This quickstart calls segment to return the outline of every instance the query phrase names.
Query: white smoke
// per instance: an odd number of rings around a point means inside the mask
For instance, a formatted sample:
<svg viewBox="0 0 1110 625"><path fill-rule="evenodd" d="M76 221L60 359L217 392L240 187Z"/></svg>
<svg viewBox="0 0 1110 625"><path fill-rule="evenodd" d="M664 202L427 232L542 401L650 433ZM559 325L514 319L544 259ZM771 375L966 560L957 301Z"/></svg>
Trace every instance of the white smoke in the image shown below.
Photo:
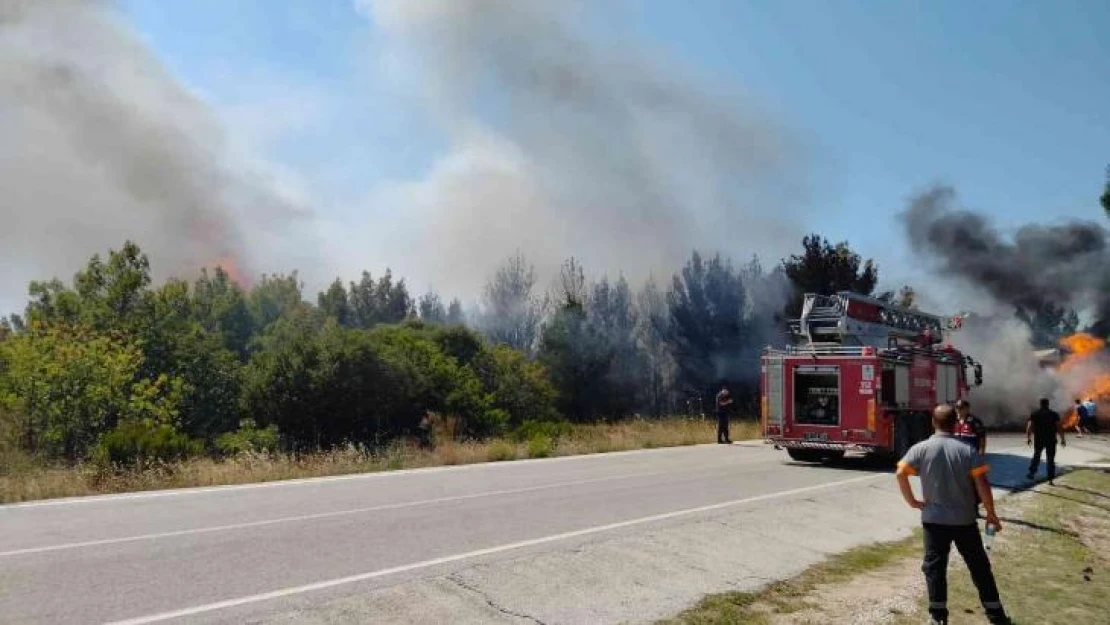
<svg viewBox="0 0 1110 625"><path fill-rule="evenodd" d="M584 0L362 0L356 3L371 17L382 37L381 58L397 82L416 96L448 141L448 153L421 179L380 191L375 200L388 202L402 215L387 233L392 257L406 258L405 275L474 294L493 267L520 247L542 275L552 276L565 258L573 255L592 271L613 275L620 270L635 283L653 271L666 276L683 265L694 248L744 259L753 253L777 260L784 248L801 240L797 167L801 159L788 135L744 96L702 80L648 48L623 39L616 45L587 27L595 5Z"/></svg>
<svg viewBox="0 0 1110 625"><path fill-rule="evenodd" d="M1057 386L1056 377L1051 370L1041 368L1031 346L1031 333L1027 325L1011 317L991 316L985 321L969 324L962 329L951 334L952 345L981 363L983 368L983 386L972 388L970 398L974 413L988 425L1021 425L1036 406L1040 397L1053 397Z"/></svg>
<svg viewBox="0 0 1110 625"><path fill-rule="evenodd" d="M110 3L91 0L0 0L0 187L5 195L0 210L0 265L8 283L21 290L29 280L57 277L66 280L94 254L119 248L127 238L136 242L151 258L156 278L195 272L201 266L232 257L248 272L270 268L265 264L290 257L291 226L303 233L309 213L262 175L232 162L222 130L208 108L166 71L137 37L121 21Z"/></svg>

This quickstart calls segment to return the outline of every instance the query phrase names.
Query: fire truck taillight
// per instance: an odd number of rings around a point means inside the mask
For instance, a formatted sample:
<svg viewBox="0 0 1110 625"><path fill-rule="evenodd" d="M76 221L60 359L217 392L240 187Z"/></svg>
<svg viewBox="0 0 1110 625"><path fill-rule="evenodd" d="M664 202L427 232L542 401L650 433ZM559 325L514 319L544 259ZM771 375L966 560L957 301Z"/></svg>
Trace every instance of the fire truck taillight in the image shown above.
<svg viewBox="0 0 1110 625"><path fill-rule="evenodd" d="M869 431L874 432L876 429L876 404L875 399L869 399L867 402L867 427Z"/></svg>

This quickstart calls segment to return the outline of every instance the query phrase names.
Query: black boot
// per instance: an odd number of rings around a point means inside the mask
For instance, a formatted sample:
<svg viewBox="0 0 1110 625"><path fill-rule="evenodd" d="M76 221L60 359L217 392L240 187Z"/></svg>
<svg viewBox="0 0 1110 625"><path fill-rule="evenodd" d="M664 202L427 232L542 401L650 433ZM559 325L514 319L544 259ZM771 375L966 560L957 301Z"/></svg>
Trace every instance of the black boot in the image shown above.
<svg viewBox="0 0 1110 625"><path fill-rule="evenodd" d="M1008 616L1003 612L995 612L997 613L988 612L986 615L990 624L993 625L1012 625L1012 622Z"/></svg>

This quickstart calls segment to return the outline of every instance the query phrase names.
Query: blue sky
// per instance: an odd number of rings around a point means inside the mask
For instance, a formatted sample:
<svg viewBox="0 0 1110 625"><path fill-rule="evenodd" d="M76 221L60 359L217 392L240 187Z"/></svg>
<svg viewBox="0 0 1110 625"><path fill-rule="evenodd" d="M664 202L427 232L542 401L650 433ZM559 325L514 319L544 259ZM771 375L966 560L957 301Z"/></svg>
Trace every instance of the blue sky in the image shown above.
<svg viewBox="0 0 1110 625"><path fill-rule="evenodd" d="M1110 14L1110 3L1099 0L879 2L873 1L729 0L625 0L600 15L621 16L619 21L593 25L614 39L635 38L657 45L693 69L743 90L803 142L808 156L803 184L819 217L805 227L835 239L847 238L863 255L875 257L888 280L915 274L895 219L910 194L937 180L955 185L965 205L992 214L1005 229L1027 222L1077 218L1102 219L1097 197L1110 153ZM420 176L443 150L443 140L384 78L372 58L380 31L347 0L124 0L125 16L178 77L205 97L227 118L229 130L293 173L328 217L342 223L351 204L371 193L380 181ZM380 220L390 220L389 206L378 206Z"/></svg>

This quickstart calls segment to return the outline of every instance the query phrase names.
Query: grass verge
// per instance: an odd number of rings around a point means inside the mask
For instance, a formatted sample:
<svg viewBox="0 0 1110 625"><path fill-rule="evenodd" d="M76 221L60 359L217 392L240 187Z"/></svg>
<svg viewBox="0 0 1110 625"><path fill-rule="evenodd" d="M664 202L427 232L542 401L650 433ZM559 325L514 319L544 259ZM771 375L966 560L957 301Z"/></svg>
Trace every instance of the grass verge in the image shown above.
<svg viewBox="0 0 1110 625"><path fill-rule="evenodd" d="M733 592L711 595L673 619L661 621L658 625L734 625L764 625L783 622L783 618L811 611L816 607L816 593L820 588L845 582L861 574L888 566L912 556L918 549L920 537L916 535L913 539L863 546L832 557L812 567L793 579L774 583L760 591L750 592Z"/></svg>
<svg viewBox="0 0 1110 625"><path fill-rule="evenodd" d="M992 563L1003 600L1015 624L1075 625L1081 623L1106 622L1106 607L1110 602L1110 487L1110 473L1082 469L1057 479L1056 486L1040 485L1033 490L1000 500L998 507L1003 526L992 551ZM716 624L769 625L847 623L886 623L894 625L917 625L927 618L924 584L920 570L921 540L919 531L914 537L898 542L863 547L835 556L794 578L752 593L735 592L709 596L696 606L665 622L669 625ZM960 556L953 550L949 575L949 601L952 623L986 624L975 589Z"/></svg>
<svg viewBox="0 0 1110 625"><path fill-rule="evenodd" d="M604 424L572 426L565 434L557 437L538 435L523 441L500 439L478 442L461 442L446 440L431 449L422 449L411 443L398 443L377 452L351 447L332 451L296 456L281 454L243 454L225 459L197 458L171 464L158 464L120 473L107 473L89 465L69 467L44 467L28 460L11 457L0 463L0 504L49 498L188 487L226 485L434 466L468 464L529 458L576 455L711 443L715 441L716 421L696 418L667 418L654 420L633 420ZM758 437L758 423L747 420L733 422L731 432L734 441Z"/></svg>

